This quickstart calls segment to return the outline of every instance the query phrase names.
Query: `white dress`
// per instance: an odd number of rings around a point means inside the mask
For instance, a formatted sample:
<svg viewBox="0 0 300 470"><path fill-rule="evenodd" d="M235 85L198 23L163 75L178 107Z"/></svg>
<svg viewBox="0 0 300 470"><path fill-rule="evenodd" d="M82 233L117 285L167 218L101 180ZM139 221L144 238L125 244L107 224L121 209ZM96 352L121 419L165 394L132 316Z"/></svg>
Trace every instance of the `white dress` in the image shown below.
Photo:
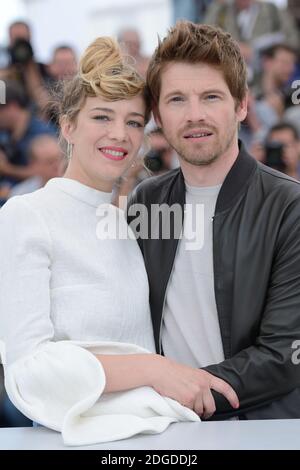
<svg viewBox="0 0 300 470"><path fill-rule="evenodd" d="M155 352L148 298L148 283L141 253L133 236L117 238L111 235L115 231L115 222L118 221L118 233L124 233L128 230L123 212L110 204L111 194L100 192L68 178L53 178L43 188L30 194L11 198L0 211L0 336L5 348L2 358L4 365L6 390L14 405L32 420L62 433L65 444L80 445L111 441L126 438L138 433L160 433L173 421L199 421L199 417L192 411L171 399L161 396L150 387L141 387L123 392L102 394L106 383L104 369L94 354L131 354Z"/></svg>

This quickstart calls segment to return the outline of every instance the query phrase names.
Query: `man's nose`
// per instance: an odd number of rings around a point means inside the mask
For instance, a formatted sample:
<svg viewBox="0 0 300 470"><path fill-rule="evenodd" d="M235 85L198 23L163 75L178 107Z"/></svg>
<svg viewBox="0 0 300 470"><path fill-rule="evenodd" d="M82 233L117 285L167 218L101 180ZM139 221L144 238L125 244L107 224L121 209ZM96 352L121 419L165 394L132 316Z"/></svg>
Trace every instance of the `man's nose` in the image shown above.
<svg viewBox="0 0 300 470"><path fill-rule="evenodd" d="M197 99L191 99L188 103L186 114L186 120L190 122L195 122L202 121L206 119L206 110L204 105L200 102L199 98L195 98Z"/></svg>

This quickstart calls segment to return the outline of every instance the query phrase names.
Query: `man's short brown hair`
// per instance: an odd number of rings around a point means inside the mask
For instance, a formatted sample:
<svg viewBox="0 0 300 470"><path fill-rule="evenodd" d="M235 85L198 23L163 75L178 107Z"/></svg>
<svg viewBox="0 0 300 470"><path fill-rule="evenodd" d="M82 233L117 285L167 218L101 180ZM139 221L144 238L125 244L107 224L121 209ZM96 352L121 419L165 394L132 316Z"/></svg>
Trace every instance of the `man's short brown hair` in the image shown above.
<svg viewBox="0 0 300 470"><path fill-rule="evenodd" d="M167 64L172 63L179 62L191 64L203 63L218 67L224 73L224 78L233 97L239 103L245 97L247 90L247 70L245 62L240 51L239 47L230 34L216 27L203 24L195 24L188 21L182 20L177 22L175 26L170 29L168 34L158 45L151 59L147 73L147 82L154 106L158 103L160 94L161 84L161 75L163 70Z"/></svg>

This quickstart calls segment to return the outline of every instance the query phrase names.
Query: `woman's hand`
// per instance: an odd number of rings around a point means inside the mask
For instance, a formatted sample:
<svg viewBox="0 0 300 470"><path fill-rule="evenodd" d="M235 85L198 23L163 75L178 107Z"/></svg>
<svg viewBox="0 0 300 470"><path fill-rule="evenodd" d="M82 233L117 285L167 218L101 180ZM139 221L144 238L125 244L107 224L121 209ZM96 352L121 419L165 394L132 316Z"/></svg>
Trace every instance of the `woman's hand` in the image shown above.
<svg viewBox="0 0 300 470"><path fill-rule="evenodd" d="M104 355L95 355L101 363L104 369L106 377L105 393L132 389L133 388L144 386L152 386L160 395L174 399L183 405L195 411L200 417L207 418L214 414L216 410L214 399L211 392L212 389L222 394L229 402L233 408L239 408L239 400L233 388L226 382L203 370L194 368L180 364L166 357L155 354Z"/></svg>
<svg viewBox="0 0 300 470"><path fill-rule="evenodd" d="M213 396L210 390L215 390L223 395L235 409L239 407L239 400L234 390L228 383L204 370L194 368L180 364L163 356L156 356L157 366L153 369L154 373L152 386L155 390L162 395L176 400L185 406L195 411L200 417L207 418L215 414L216 408Z"/></svg>

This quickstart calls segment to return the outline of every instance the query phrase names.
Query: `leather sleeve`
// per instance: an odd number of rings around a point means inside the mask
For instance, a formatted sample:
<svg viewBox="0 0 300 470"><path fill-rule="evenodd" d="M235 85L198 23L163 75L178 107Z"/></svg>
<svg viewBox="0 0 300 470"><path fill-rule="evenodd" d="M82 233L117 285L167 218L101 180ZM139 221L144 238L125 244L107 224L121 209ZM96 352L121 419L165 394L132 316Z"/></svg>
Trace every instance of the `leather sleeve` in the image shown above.
<svg viewBox="0 0 300 470"><path fill-rule="evenodd" d="M273 263L265 305L258 333L253 345L218 364L212 365L202 368L227 382L235 389L240 401L240 408L238 412L233 411L226 399L218 393L213 392L217 408L215 418L225 418L250 411L279 399L292 392L300 386L300 364L295 360L296 356L295 342L300 339L300 199L291 203L285 212L282 221L273 258Z"/></svg>

